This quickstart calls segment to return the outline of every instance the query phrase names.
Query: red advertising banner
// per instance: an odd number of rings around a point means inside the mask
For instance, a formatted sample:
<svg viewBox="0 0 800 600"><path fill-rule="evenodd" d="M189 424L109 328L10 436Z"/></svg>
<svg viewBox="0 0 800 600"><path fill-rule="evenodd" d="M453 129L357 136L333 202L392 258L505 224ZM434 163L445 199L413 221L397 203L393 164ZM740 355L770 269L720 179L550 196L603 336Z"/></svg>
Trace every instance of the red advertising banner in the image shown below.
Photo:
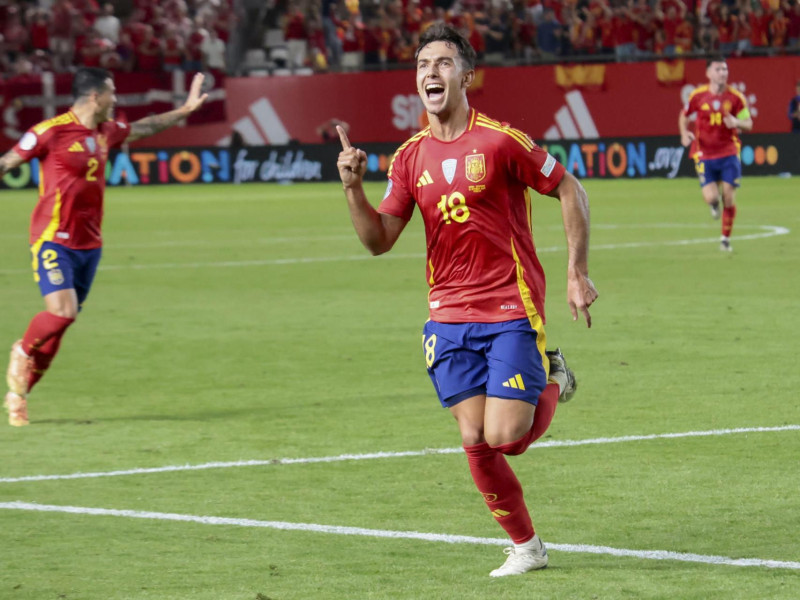
<svg viewBox="0 0 800 600"><path fill-rule="evenodd" d="M704 60L688 60L581 66L539 66L480 68L470 92L470 104L492 117L509 122L541 143L554 140L641 136L678 136L678 114L691 89L706 82ZM228 146L232 132L239 131L246 145L278 145L296 141L304 144L321 142L317 126L334 117L350 123L353 143L402 142L420 128L423 109L416 92L413 69L388 72L232 78L225 79L227 121L167 131L133 144L140 147L207 146ZM788 105L800 76L800 57L780 57L729 59L730 83L746 95L754 118L754 133L789 132ZM125 77L118 77L117 87L126 90ZM6 137L0 143L9 148L13 142Z"/></svg>
<svg viewBox="0 0 800 600"><path fill-rule="evenodd" d="M71 88L72 78L70 74L43 73L35 75L17 77L0 82L0 114L3 118L0 139L0 151L10 149L27 129L41 121L66 111L72 104ZM177 72L131 73L115 77L118 113L124 113L129 122L151 115L171 110L183 104L194 73ZM202 108L190 116L187 129L196 124L219 122L226 123L226 95L224 74L216 72L207 72L203 88L209 95L209 99Z"/></svg>

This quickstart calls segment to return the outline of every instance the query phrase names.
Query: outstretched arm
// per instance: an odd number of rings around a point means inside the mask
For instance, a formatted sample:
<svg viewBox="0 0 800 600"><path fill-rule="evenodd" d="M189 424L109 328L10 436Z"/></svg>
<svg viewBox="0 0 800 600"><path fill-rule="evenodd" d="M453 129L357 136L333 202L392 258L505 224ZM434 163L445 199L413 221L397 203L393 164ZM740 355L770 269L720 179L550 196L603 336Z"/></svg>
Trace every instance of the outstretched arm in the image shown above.
<svg viewBox="0 0 800 600"><path fill-rule="evenodd" d="M363 179L367 165L367 156L363 150L353 148L343 128L337 124L337 130L343 147L336 161L354 228L361 242L374 256L390 251L406 224L405 220L395 216L378 212L369 202L363 189Z"/></svg>
<svg viewBox="0 0 800 600"><path fill-rule="evenodd" d="M201 94L202 85L204 78L203 74L199 73L194 76L191 84L189 94L186 101L182 107L168 112L143 118L131 124L131 132L127 139L129 142L158 133L176 124L200 107L209 95L205 93Z"/></svg>
<svg viewBox="0 0 800 600"><path fill-rule="evenodd" d="M581 183L569 173L565 173L560 183L549 195L558 198L561 203L562 214L568 249L567 300L574 321L582 313L586 321L587 327L591 327L591 316L588 309L598 297L598 292L588 275L589 213L588 197Z"/></svg>
<svg viewBox="0 0 800 600"><path fill-rule="evenodd" d="M1 157L0 158L0 179L8 172L25 162L23 158L13 150L10 150Z"/></svg>

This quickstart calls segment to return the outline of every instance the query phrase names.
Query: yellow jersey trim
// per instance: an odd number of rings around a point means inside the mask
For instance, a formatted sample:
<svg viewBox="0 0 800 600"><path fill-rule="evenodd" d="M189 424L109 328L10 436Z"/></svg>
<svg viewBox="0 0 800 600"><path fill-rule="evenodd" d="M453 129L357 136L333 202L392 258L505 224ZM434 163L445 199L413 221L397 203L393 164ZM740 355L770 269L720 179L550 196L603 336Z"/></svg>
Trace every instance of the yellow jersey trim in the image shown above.
<svg viewBox="0 0 800 600"><path fill-rule="evenodd" d="M492 120L481 114L482 115L478 115L477 125L503 133L507 134L514 139L528 151L530 152L534 147L533 143L524 132L504 125L497 121Z"/></svg>
<svg viewBox="0 0 800 600"><path fill-rule="evenodd" d="M42 122L33 127L33 131L37 136L41 135L53 127L68 124L79 123L77 118L70 110L68 112L58 115L48 120Z"/></svg>
<svg viewBox="0 0 800 600"><path fill-rule="evenodd" d="M32 266L34 274L34 281L38 283L40 279L38 272L38 255L42 245L46 241L53 241L60 222L60 213L62 202L60 189L56 189L55 200L53 211L48 225L37 240L31 247L32 259Z"/></svg>
<svg viewBox="0 0 800 600"><path fill-rule="evenodd" d="M412 143L417 141L423 138L428 136L430 131L430 126L428 126L410 138L405 142L396 150L391 159L387 173L387 177L391 177L394 163L395 160L399 154L401 152L408 146Z"/></svg>
<svg viewBox="0 0 800 600"><path fill-rule="evenodd" d="M519 259L515 246L513 238L510 239L512 253L516 266L517 282L521 297L527 316L532 328L537 334L536 344L542 359L542 364L545 371L549 377L549 360L546 354L546 337L544 329L544 324L533 302L529 288L524 279L524 270Z"/></svg>

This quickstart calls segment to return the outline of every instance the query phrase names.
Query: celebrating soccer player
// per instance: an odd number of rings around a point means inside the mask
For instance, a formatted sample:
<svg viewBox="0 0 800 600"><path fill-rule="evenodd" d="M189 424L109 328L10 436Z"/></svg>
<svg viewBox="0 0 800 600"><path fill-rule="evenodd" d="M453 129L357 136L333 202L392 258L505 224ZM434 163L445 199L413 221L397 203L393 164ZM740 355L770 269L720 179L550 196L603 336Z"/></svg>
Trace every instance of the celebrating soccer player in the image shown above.
<svg viewBox="0 0 800 600"><path fill-rule="evenodd" d="M472 477L494 517L513 541L504 564L490 573L494 577L520 574L547 566L547 552L533 526L521 485L504 456L521 454L549 427L558 401L568 400L575 391L575 380L560 351L547 352L544 325L545 280L532 237L529 187L560 200L568 248L567 299L574 321L582 314L591 327L589 307L599 295L588 275L589 210L586 194L580 183L524 133L470 108L466 93L475 76L475 52L467 40L449 25L435 24L422 35L416 52L417 88L430 124L402 145L391 160L387 190L377 211L367 200L362 183L368 161L364 151L352 147L345 131L338 128L343 149L337 163L354 227L363 245L375 255L390 251L418 205L426 229L430 319L424 326L422 345L427 368L440 401L457 420Z"/></svg>
<svg viewBox="0 0 800 600"><path fill-rule="evenodd" d="M728 76L728 67L724 57L716 56L707 61L706 75L709 83L694 89L678 118L681 141L684 146L692 145L690 153L695 162L704 201L709 205L712 217L716 219L720 217L720 185L723 205L720 250L731 251L730 237L736 213L735 195L741 179L740 142L738 135L740 130L749 131L753 124L746 100L743 94L727 84ZM692 113L697 115L694 133L689 130L689 117Z"/></svg>
<svg viewBox="0 0 800 600"><path fill-rule="evenodd" d="M14 148L0 158L0 177L25 162L38 157L41 167L39 198L31 220L30 239L34 275L44 299L45 309L33 317L22 339L13 344L7 374L8 392L4 398L11 426L28 425L27 396L45 373L58 351L64 333L75 320L90 290L101 255L101 227L105 182L105 170L109 149L130 141L154 134L176 124L202 105L208 94L201 93L203 74L194 75L187 99L181 108L158 115L147 117L130 124L112 119L116 101L114 81L110 73L103 69L83 67L77 70L72 83L73 104L67 112L37 124L25 133Z"/></svg>

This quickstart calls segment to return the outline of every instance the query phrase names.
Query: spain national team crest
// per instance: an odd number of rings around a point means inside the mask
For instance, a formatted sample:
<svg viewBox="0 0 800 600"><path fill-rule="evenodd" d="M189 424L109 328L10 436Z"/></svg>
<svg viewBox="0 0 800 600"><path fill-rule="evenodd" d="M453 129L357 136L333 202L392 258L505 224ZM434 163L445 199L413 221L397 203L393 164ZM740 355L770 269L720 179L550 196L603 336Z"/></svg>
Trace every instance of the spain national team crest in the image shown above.
<svg viewBox="0 0 800 600"><path fill-rule="evenodd" d="M720 109L720 101L718 100L714 100L712 104L714 110L717 111Z"/></svg>
<svg viewBox="0 0 800 600"><path fill-rule="evenodd" d="M486 168L484 154L476 154L474 155L468 155L465 160L466 173L466 177L468 180L476 183L481 181L486 176Z"/></svg>
<svg viewBox="0 0 800 600"><path fill-rule="evenodd" d="M86 146L88 149L90 153L94 154L96 150L96 142L94 137L87 137L85 141L86 142Z"/></svg>

